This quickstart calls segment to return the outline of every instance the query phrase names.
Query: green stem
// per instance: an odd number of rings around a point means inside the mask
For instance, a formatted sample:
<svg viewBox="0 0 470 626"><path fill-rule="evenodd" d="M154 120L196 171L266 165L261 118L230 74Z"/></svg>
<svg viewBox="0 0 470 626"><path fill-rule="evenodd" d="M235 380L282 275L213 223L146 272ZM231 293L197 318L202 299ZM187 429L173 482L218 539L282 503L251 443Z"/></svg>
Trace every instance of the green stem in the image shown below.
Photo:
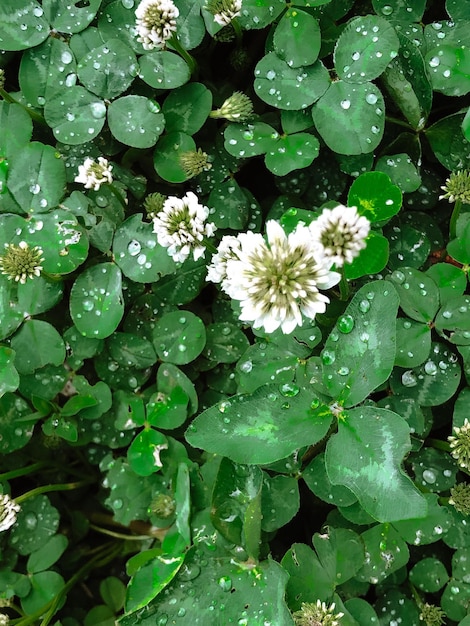
<svg viewBox="0 0 470 626"><path fill-rule="evenodd" d="M450 240L456 239L456 228L457 222L461 212L462 204L461 200L457 199L455 202L454 208L451 216L449 229L450 235Z"/></svg>
<svg viewBox="0 0 470 626"><path fill-rule="evenodd" d="M11 626L29 626L33 624L42 617L42 621L40 622L40 626L47 626L51 621L64 597L70 590L74 586L94 568L99 567L109 562L118 555L121 550L121 544L112 543L101 547L99 554L89 561L72 576L54 598L34 613L24 618L17 618L10 621Z"/></svg>
<svg viewBox="0 0 470 626"><path fill-rule="evenodd" d="M349 296L349 284L343 272L342 275L339 285L340 293L340 299L343 301L347 300Z"/></svg>
<svg viewBox="0 0 470 626"><path fill-rule="evenodd" d="M185 49L180 43L176 35L172 35L171 39L169 41L170 44L186 62L190 69L192 77L198 69L198 65L196 61Z"/></svg>
<svg viewBox="0 0 470 626"><path fill-rule="evenodd" d="M90 523L89 527L99 533L112 537L125 540L137 541L148 540L150 536L148 535L129 535L121 533L117 533L117 532L102 528L94 524Z"/></svg>
<svg viewBox="0 0 470 626"><path fill-rule="evenodd" d="M409 586L411 590L413 597L419 609L421 610L423 606L423 602L421 598L414 585L410 582L409 581Z"/></svg>
<svg viewBox="0 0 470 626"><path fill-rule="evenodd" d="M212 244L207 238L204 238L202 242L206 248L210 252L214 254L217 253L217 247Z"/></svg>
<svg viewBox="0 0 470 626"><path fill-rule="evenodd" d="M21 468L0 474L0 482L10 480L18 477L27 475L35 472L35 471L47 466L46 462L38 462L23 468Z"/></svg>
<svg viewBox="0 0 470 626"><path fill-rule="evenodd" d="M33 489L15 498L15 501L19 504L29 498L45 493L59 491L67 491L76 489L88 484L95 482L90 479L72 483L68 483L47 485L43 485L39 487Z"/></svg>
<svg viewBox="0 0 470 626"><path fill-rule="evenodd" d="M33 121L37 122L42 125L47 125L43 116L32 109L19 102L6 91L4 89L0 89L0 97L5 101L11 104L17 104L23 108L29 115Z"/></svg>
<svg viewBox="0 0 470 626"><path fill-rule="evenodd" d="M428 439L427 443L432 447L436 449L442 450L447 452L451 452L450 444L441 440L430 438L432 439Z"/></svg>
<svg viewBox="0 0 470 626"><path fill-rule="evenodd" d="M399 119L392 116L386 115L388 116L385 116L386 121L388 121L400 126L401 126L409 130L414 132L414 130L412 126L402 120Z"/></svg>
<svg viewBox="0 0 470 626"><path fill-rule="evenodd" d="M231 24L235 33L238 46L239 47L241 46L243 34L242 36L242 30L238 21L235 17L231 22Z"/></svg>

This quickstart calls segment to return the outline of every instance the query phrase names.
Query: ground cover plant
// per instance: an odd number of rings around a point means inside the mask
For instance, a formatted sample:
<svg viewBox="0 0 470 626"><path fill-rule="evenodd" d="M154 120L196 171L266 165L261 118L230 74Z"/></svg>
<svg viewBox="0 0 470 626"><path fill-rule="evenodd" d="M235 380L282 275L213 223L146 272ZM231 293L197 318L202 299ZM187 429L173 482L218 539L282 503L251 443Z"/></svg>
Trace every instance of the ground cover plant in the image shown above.
<svg viewBox="0 0 470 626"><path fill-rule="evenodd" d="M470 420L470 296L467 282L470 263L470 110L470 1L457 0L1 0L0 11L0 625L245 626L470 625Z"/></svg>

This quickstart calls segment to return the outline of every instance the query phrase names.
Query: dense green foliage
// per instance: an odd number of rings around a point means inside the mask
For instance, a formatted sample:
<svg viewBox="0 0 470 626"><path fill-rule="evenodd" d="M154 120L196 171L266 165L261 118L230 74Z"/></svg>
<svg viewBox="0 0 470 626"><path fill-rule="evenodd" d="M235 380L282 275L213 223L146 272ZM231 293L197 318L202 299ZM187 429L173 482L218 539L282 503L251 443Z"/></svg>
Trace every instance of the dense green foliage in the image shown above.
<svg viewBox="0 0 470 626"><path fill-rule="evenodd" d="M470 624L470 486L470 426L467 421L470 392L470 181L467 171L470 154L470 0L243 0L239 13L223 25L214 20L215 8L237 3L175 0L176 22L161 46L152 46L136 27L137 0L0 0L0 608L0 625L108 626L307 625L308 612L322 611L324 626ZM257 325L234 286L207 280L208 268L222 236L240 237L237 242L262 241L243 233L266 233L272 251L275 220L292 241L338 204L354 208L370 227L362 249L329 276L327 306L290 327ZM157 233L163 205L184 197L208 209L200 250L177 259ZM91 163L99 180L87 185L86 163Z"/></svg>

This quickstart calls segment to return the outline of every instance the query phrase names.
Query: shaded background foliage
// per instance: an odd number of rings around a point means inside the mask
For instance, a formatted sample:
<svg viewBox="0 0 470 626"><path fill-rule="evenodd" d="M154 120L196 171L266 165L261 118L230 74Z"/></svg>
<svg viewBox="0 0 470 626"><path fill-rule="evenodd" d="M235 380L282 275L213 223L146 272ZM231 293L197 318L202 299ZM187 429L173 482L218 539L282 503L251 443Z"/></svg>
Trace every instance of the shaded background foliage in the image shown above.
<svg viewBox="0 0 470 626"><path fill-rule="evenodd" d="M0 6L0 62L5 74L0 105L0 248L23 241L44 251L43 274L21 285L0 275L0 465L2 488L22 505L15 526L0 536L0 598L14 624L40 624L125 624L290 624L303 602L334 601L343 625L418 623L425 602L442 607L449 623L469 624L468 513L449 504L450 490L467 479L468 470L451 457L445 438L464 423L468 399L470 324L467 276L470 262L468 196L453 211L440 189L449 173L469 166L469 1L343 0L245 0L235 26L218 27L202 1L178 0L177 39L164 50L145 51L134 35L134 0L3 0ZM210 209L218 236L251 230L262 233L266 219L279 219L288 232L301 220L311 222L324 206L355 205L373 223L366 248L345 270L350 294L333 291L328 311L285 337L280 331L267 335L240 323L236 306L205 280L208 258L176 265L153 235L151 194L180 195L193 189ZM88 191L73 181L85 158L105 155L113 164L114 184ZM237 89L251 97L255 114L241 122L211 116ZM180 155L198 148L207 152L212 168L191 179L183 169Z"/></svg>

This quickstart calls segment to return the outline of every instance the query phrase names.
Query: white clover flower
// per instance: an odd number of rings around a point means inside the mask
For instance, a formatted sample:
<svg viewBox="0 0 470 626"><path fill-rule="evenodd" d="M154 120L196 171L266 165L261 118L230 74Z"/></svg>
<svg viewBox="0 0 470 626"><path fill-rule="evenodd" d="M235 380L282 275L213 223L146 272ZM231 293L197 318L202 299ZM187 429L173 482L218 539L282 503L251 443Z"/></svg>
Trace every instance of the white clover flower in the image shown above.
<svg viewBox="0 0 470 626"><path fill-rule="evenodd" d="M168 249L168 254L177 262L184 262L192 252L195 261L204 256L206 246L202 243L204 239L213 235L216 229L215 223L205 223L209 215L209 210L206 206L199 204L197 196L192 192L188 192L182 199L170 195L165 201L162 209L153 219L155 233L159 244Z"/></svg>
<svg viewBox="0 0 470 626"><path fill-rule="evenodd" d="M452 457L457 460L458 465L465 470L470 471L470 421L465 417L464 424L460 427L455 427L453 428L455 435L453 436L449 436L448 439L450 445Z"/></svg>
<svg viewBox="0 0 470 626"><path fill-rule="evenodd" d="M16 515L20 510L20 506L6 494L0 496L0 532L7 530L15 524L17 516Z"/></svg>
<svg viewBox="0 0 470 626"><path fill-rule="evenodd" d="M340 626L342 617L345 615L341 612L334 614L335 607L335 603L333 603L329 606L324 602L317 600L316 604L312 603L302 603L300 610L293 613L294 621L297 626Z"/></svg>
<svg viewBox="0 0 470 626"><path fill-rule="evenodd" d="M214 21L221 26L228 26L234 18L241 15L242 0L210 0L205 8L214 15Z"/></svg>
<svg viewBox="0 0 470 626"><path fill-rule="evenodd" d="M88 157L78 169L79 173L74 180L75 182L84 184L85 188L98 191L101 185L105 183L112 183L113 180L111 172L112 168L107 159L98 156L98 163Z"/></svg>
<svg viewBox="0 0 470 626"><path fill-rule="evenodd" d="M27 278L32 279L36 276L39 277L43 268L41 264L44 260L43 256L43 250L38 246L31 248L26 242L22 241L17 245L13 244L5 244L5 254L0 256L0 270L1 274L6 275L9 280L13 280L25 285Z"/></svg>
<svg viewBox="0 0 470 626"><path fill-rule="evenodd" d="M141 42L145 50L151 50L164 47L166 41L168 41L176 30L176 19L179 15L179 11L172 0L142 0L135 11L136 19L137 42Z"/></svg>
<svg viewBox="0 0 470 626"><path fill-rule="evenodd" d="M323 246L325 257L338 268L353 261L366 246L365 240L370 230L370 223L368 219L358 214L356 207L346 207L341 204L332 209L324 209L318 218L309 225L310 230L314 240Z"/></svg>
<svg viewBox="0 0 470 626"><path fill-rule="evenodd" d="M236 252L237 258L226 260L226 278L221 286L230 297L240 302L241 309L240 320L251 322L255 328L262 327L269 333L280 327L286 335L302 324L302 314L313 320L317 313L323 313L329 300L319 289L328 289L339 282L340 274L329 270L322 253L322 248L312 240L309 229L300 223L293 232L287 235L277 221L271 220L266 223L267 242L261 234L251 232L239 234L240 250Z"/></svg>
<svg viewBox="0 0 470 626"><path fill-rule="evenodd" d="M227 235L222 237L217 249L217 253L212 256L211 263L208 267L208 271L206 280L216 283L221 283L222 288L225 292L228 287L227 264L228 260L239 260L240 258L239 254L241 250L241 243L239 238L231 235Z"/></svg>

